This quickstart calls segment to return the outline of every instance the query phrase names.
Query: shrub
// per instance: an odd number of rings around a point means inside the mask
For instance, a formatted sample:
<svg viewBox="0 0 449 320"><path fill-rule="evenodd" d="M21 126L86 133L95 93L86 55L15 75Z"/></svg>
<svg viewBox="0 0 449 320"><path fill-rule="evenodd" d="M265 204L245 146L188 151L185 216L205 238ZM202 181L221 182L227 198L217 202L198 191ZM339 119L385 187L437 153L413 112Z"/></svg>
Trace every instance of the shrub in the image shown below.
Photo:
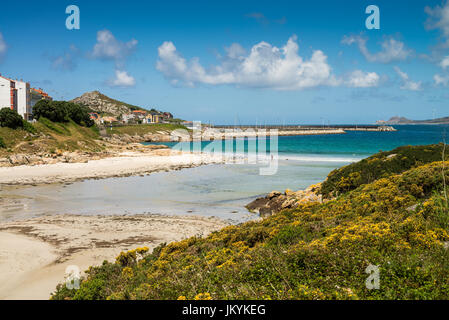
<svg viewBox="0 0 449 320"><path fill-rule="evenodd" d="M6 148L6 146L4 142L2 137L0 137L0 148Z"/></svg>
<svg viewBox="0 0 449 320"><path fill-rule="evenodd" d="M33 134L37 133L37 131L32 124L25 120L23 120L23 129L28 132Z"/></svg>
<svg viewBox="0 0 449 320"><path fill-rule="evenodd" d="M360 161L335 170L331 172L321 186L321 192L325 198L339 195L355 189L361 185L370 183L380 178L389 176L393 174L398 174L415 167L425 164L442 160L443 143L437 145L415 146L403 146L387 152L381 152Z"/></svg>
<svg viewBox="0 0 449 320"><path fill-rule="evenodd" d="M370 183L363 183L367 176L365 170L373 167L365 166L350 179L362 185L333 200L320 203L300 203L297 208L281 212L260 220L224 228L204 238L195 237L161 246L149 253L143 248L121 253L114 263L105 263L101 266L90 268L78 291L72 293L59 286L51 299L273 299L449 299L449 249L449 229L448 206L444 191L444 181L449 181L449 168L440 161L422 165L417 164L434 156L430 152L434 147L421 147L422 154L415 153L414 167L401 173L383 176ZM365 270L370 265L379 266L381 286L379 290L368 290L366 286L367 274ZM393 157L388 157L378 169L387 173L402 167L389 163ZM403 153L413 154L418 150L408 146ZM382 159L386 154L378 154L371 159Z"/></svg>
<svg viewBox="0 0 449 320"><path fill-rule="evenodd" d="M8 127L14 129L23 127L23 118L14 110L9 109L11 108L3 108L1 109L0 110L0 125L3 127Z"/></svg>

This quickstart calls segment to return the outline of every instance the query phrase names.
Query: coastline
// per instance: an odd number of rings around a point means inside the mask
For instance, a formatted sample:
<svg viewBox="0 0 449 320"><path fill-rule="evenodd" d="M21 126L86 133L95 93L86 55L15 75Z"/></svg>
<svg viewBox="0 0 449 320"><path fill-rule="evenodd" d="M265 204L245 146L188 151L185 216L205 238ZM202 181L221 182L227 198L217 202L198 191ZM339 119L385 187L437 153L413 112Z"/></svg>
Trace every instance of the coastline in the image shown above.
<svg viewBox="0 0 449 320"><path fill-rule="evenodd" d="M71 265L78 266L82 273L90 266L99 265L105 260L112 262L120 252L144 246L148 247L150 251L160 244L184 239L193 236L206 235L213 231L218 230L229 224L217 218L209 218L197 216L140 215L100 215L96 216L70 215L61 214L41 217L26 220L3 223L0 228L0 241L2 245L0 249L0 299L48 299L58 283L64 282L65 269Z"/></svg>
<svg viewBox="0 0 449 320"><path fill-rule="evenodd" d="M221 156L216 156L205 154L183 153L167 149L163 149L145 153L132 151L119 153L115 156L83 162L74 162L72 163L60 162L48 164L30 165L23 165L11 167L0 167L0 185L30 185L60 183L66 183L89 179L100 179L116 177L124 177L136 175L144 175L160 171L176 170L194 167L202 165L223 163L226 160Z"/></svg>

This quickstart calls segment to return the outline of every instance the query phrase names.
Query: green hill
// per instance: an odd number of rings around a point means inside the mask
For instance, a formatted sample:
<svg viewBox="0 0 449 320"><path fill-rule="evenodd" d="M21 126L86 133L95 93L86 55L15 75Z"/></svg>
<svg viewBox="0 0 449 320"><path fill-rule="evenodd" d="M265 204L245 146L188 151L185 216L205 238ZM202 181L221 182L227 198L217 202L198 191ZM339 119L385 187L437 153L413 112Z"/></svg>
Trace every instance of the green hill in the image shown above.
<svg viewBox="0 0 449 320"><path fill-rule="evenodd" d="M54 153L60 151L79 151L98 152L104 149L98 142L99 137L98 129L94 126L89 128L81 126L71 120L66 123L53 122L45 118L42 118L33 125L30 124L29 127L33 128L33 133L24 129L12 129L5 127L0 127L0 138L4 143L4 147L0 149L0 156L7 156L17 153L31 154L46 153Z"/></svg>
<svg viewBox="0 0 449 320"><path fill-rule="evenodd" d="M52 299L449 299L449 249L449 217L446 185L449 180L449 162L433 161L442 157L441 146L404 147L396 151L415 161L399 160L390 165L388 154L379 154L357 166L357 170L340 169L329 175L351 180L351 173L358 172L364 178L349 189L339 193L338 197L323 203L315 202L301 203L297 209L283 211L265 219L227 227L204 238L195 237L161 246L149 253L147 247L120 253L115 262L104 262L102 266L90 268L79 290L69 290L63 285L58 286ZM379 266L380 288L371 290L366 287L367 268L372 265ZM376 168L375 175L369 176L371 168ZM329 194L334 186L330 185L326 192Z"/></svg>

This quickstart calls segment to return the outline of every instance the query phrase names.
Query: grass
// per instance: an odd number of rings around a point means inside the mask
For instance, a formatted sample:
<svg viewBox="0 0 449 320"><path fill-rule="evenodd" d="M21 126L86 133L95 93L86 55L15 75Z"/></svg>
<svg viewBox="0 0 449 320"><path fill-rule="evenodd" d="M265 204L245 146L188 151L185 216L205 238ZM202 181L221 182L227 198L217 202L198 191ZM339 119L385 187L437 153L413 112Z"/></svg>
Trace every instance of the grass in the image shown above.
<svg viewBox="0 0 449 320"><path fill-rule="evenodd" d="M104 262L102 266L89 268L86 278L82 281L80 290L69 290L63 285L58 285L52 299L307 299L449 299L449 252L448 205L443 194L444 182L449 176L448 166L439 161L415 165L398 173L388 173L390 166L384 161L385 173L369 182L364 183L325 203L303 203L293 210L287 210L262 220L227 227L204 238L194 237L181 241L159 246L150 253L147 247L120 253L115 262ZM369 265L378 265L380 272L380 290L370 290L364 285L368 276L365 271ZM419 158L424 149L406 147L401 151ZM352 172L344 168L331 174L347 178ZM362 177L366 174L362 171L371 167L360 167ZM404 161L404 166L410 166L410 162ZM435 146L427 146L436 152ZM382 159L385 154L376 154Z"/></svg>
<svg viewBox="0 0 449 320"><path fill-rule="evenodd" d="M7 156L13 153L30 153L49 152L57 150L64 151L82 151L97 152L102 151L103 147L98 142L99 137L98 128L94 127L88 128L80 126L72 121L65 123L56 123L42 117L39 121L34 124L28 124L22 129L0 128L0 139L3 140L5 147L0 149L0 156Z"/></svg>
<svg viewBox="0 0 449 320"><path fill-rule="evenodd" d="M99 152L103 151L104 147L99 143L100 135L100 130L96 125L89 128L78 125L72 121L65 123L59 123L53 122L48 119L41 117L36 123L32 124L28 123L21 129L13 129L0 127L0 157L10 156L13 153L37 153L48 152L53 153L57 151L76 151ZM152 134L160 132L170 132L176 129L186 129L184 126L176 124L153 124L149 125L135 125L115 127L111 130L106 127L107 135L118 134L139 135Z"/></svg>
<svg viewBox="0 0 449 320"><path fill-rule="evenodd" d="M124 134L133 135L138 135L153 134L159 132L159 131L164 132L170 132L177 129L182 129L187 130L186 127L178 124L164 124L150 124L130 125L117 127L113 127L112 130L110 128L106 128L107 134L109 135L116 134L120 135Z"/></svg>

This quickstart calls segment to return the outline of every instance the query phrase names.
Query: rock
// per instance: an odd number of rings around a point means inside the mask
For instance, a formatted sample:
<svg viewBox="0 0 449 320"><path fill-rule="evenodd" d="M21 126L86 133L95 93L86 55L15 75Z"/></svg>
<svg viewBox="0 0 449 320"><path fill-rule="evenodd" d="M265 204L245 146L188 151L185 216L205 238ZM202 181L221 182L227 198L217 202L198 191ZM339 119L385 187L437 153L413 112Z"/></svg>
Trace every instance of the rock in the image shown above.
<svg viewBox="0 0 449 320"><path fill-rule="evenodd" d="M272 191L272 192L268 194L267 198L271 200L273 198L281 195L281 192L277 191Z"/></svg>
<svg viewBox="0 0 449 320"><path fill-rule="evenodd" d="M7 158L0 158L0 167L7 167L11 166L11 163L9 159Z"/></svg>
<svg viewBox="0 0 449 320"><path fill-rule="evenodd" d="M247 205L246 206L247 209L252 212L259 213L260 216L266 216L270 215L275 214L285 209L293 209L297 207L300 203L311 202L316 202L323 203L322 196L319 192L321 184L316 184L310 186L304 190L301 190L294 192L288 189L286 190L285 194L275 191L270 192L266 197L258 198Z"/></svg>

